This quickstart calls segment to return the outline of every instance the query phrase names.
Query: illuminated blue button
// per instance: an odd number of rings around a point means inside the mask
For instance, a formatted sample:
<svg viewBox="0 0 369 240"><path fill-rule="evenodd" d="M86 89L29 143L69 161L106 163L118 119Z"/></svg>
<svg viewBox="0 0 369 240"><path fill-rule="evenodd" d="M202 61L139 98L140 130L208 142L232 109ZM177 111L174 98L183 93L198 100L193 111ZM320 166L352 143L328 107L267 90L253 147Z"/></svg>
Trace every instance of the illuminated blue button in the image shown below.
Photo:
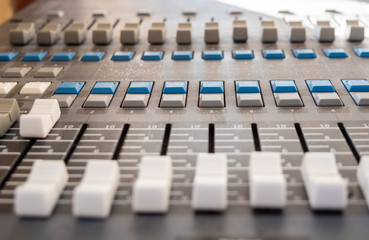
<svg viewBox="0 0 369 240"><path fill-rule="evenodd" d="M260 93L260 89L259 82L257 81L236 81L236 93Z"/></svg>
<svg viewBox="0 0 369 240"><path fill-rule="evenodd" d="M133 59L135 52L131 51L118 51L114 53L111 59L111 60L116 61L129 61Z"/></svg>
<svg viewBox="0 0 369 240"><path fill-rule="evenodd" d="M41 61L45 58L48 53L49 52L31 52L27 53L23 56L22 61Z"/></svg>
<svg viewBox="0 0 369 240"><path fill-rule="evenodd" d="M326 56L326 57L331 58L347 58L348 56L344 49L340 48L332 49L325 48L327 49L323 49L323 51Z"/></svg>
<svg viewBox="0 0 369 240"><path fill-rule="evenodd" d="M131 82L131 83L127 91L128 94L151 94L152 89L153 85L153 82Z"/></svg>
<svg viewBox="0 0 369 240"><path fill-rule="evenodd" d="M351 80L342 80L343 83L348 92L369 92L369 82L365 79L353 79Z"/></svg>
<svg viewBox="0 0 369 240"><path fill-rule="evenodd" d="M309 89L311 93L316 92L335 92L335 90L330 80L307 80L306 82Z"/></svg>
<svg viewBox="0 0 369 240"><path fill-rule="evenodd" d="M312 50L314 49L294 49L292 50L295 57L299 59L311 59L316 58L316 55L314 51Z"/></svg>
<svg viewBox="0 0 369 240"><path fill-rule="evenodd" d="M294 81L292 80L273 80L275 81L271 81L272 88L274 93L295 92L298 92L297 88Z"/></svg>
<svg viewBox="0 0 369 240"><path fill-rule="evenodd" d="M266 49L262 51L263 55L265 59L284 59L285 57L283 50L279 49Z"/></svg>
<svg viewBox="0 0 369 240"><path fill-rule="evenodd" d="M77 52L58 52L54 54L51 60L52 61L70 61L75 57L76 53Z"/></svg>
<svg viewBox="0 0 369 240"><path fill-rule="evenodd" d="M172 57L173 60L192 60L193 56L193 51L174 51Z"/></svg>
<svg viewBox="0 0 369 240"><path fill-rule="evenodd" d="M85 83L83 82L65 82L61 83L57 89L56 88L55 94L79 94L79 93L83 87Z"/></svg>
<svg viewBox="0 0 369 240"><path fill-rule="evenodd" d="M224 93L224 86L223 81L201 81L200 89L200 93Z"/></svg>
<svg viewBox="0 0 369 240"><path fill-rule="evenodd" d="M119 84L119 82L97 82L94 86L92 90L91 89L91 94L114 94Z"/></svg>
<svg viewBox="0 0 369 240"><path fill-rule="evenodd" d="M369 48L353 48L353 50L358 57L365 58L369 57Z"/></svg>
<svg viewBox="0 0 369 240"><path fill-rule="evenodd" d="M166 81L164 85L163 94L186 94L187 92L187 88L188 82L186 81Z"/></svg>
<svg viewBox="0 0 369 240"><path fill-rule="evenodd" d="M100 61L104 58L105 54L105 52L86 52L83 56L81 60L82 61Z"/></svg>
<svg viewBox="0 0 369 240"><path fill-rule="evenodd" d="M233 58L237 60L241 60L252 59L254 58L253 51L251 50L233 50L232 53Z"/></svg>
<svg viewBox="0 0 369 240"><path fill-rule="evenodd" d="M15 57L19 55L19 52L0 52L0 61L12 61Z"/></svg>
<svg viewBox="0 0 369 240"><path fill-rule="evenodd" d="M202 52L202 56L203 60L222 60L223 58L223 51L221 50L205 50Z"/></svg>
<svg viewBox="0 0 369 240"><path fill-rule="evenodd" d="M142 60L147 61L157 61L162 60L164 53L163 51L145 51L142 56Z"/></svg>

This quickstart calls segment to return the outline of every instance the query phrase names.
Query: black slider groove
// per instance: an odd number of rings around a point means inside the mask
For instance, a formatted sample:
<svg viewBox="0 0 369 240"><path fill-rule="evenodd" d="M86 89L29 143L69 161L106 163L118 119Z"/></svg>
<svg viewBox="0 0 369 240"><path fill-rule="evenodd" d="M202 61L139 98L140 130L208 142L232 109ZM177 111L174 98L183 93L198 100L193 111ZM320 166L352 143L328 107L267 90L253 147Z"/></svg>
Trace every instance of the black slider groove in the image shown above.
<svg viewBox="0 0 369 240"><path fill-rule="evenodd" d="M67 164L69 161L72 155L81 139L83 135L86 130L88 125L87 124L83 124L78 133L72 144L67 153L64 159L64 162Z"/></svg>
<svg viewBox="0 0 369 240"><path fill-rule="evenodd" d="M112 160L118 160L123 146L127 135L130 127L130 124L124 124L121 134L119 138L112 157Z"/></svg>
<svg viewBox="0 0 369 240"><path fill-rule="evenodd" d="M30 139L30 140L25 148L20 154L14 163L11 167L10 169L0 183L0 190L4 187L5 183L9 180L12 174L14 173L18 166L22 161L27 154L35 143L36 141L36 139L34 138Z"/></svg>
<svg viewBox="0 0 369 240"><path fill-rule="evenodd" d="M296 123L294 124L295 128L296 132L297 132L298 138L300 142L302 149L304 153L307 152L309 152L309 148L305 137L302 129L300 123Z"/></svg>
<svg viewBox="0 0 369 240"><path fill-rule="evenodd" d="M215 124L211 123L210 122L208 129L208 153L215 153Z"/></svg>
<svg viewBox="0 0 369 240"><path fill-rule="evenodd" d="M120 19L116 19L116 21L114 23L112 27L113 29L117 26L120 21Z"/></svg>
<svg viewBox="0 0 369 240"><path fill-rule="evenodd" d="M260 139L258 131L258 128L256 123L252 123L251 126L252 132L254 143L255 152L256 151L261 151L261 146Z"/></svg>
<svg viewBox="0 0 369 240"><path fill-rule="evenodd" d="M347 143L355 158L357 162L360 162L360 154L353 141L351 137L347 131L343 123L339 121L338 126Z"/></svg>
<svg viewBox="0 0 369 240"><path fill-rule="evenodd" d="M165 130L162 143L160 154L161 156L165 156L167 153L169 144L171 129L172 125L170 124L166 124L165 129Z"/></svg>

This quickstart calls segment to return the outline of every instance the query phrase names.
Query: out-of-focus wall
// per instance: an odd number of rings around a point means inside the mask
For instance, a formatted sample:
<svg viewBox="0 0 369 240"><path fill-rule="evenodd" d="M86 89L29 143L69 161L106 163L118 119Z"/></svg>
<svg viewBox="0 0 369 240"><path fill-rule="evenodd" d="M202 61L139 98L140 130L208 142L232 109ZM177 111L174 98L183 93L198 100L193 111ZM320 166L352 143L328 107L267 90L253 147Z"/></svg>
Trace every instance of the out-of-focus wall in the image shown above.
<svg viewBox="0 0 369 240"><path fill-rule="evenodd" d="M15 13L25 7L29 4L35 1L36 0L0 0L0 24L12 17L14 13Z"/></svg>
<svg viewBox="0 0 369 240"><path fill-rule="evenodd" d="M13 11L14 5L12 0L0 0L0 24L2 23L11 17L12 17L13 13Z"/></svg>

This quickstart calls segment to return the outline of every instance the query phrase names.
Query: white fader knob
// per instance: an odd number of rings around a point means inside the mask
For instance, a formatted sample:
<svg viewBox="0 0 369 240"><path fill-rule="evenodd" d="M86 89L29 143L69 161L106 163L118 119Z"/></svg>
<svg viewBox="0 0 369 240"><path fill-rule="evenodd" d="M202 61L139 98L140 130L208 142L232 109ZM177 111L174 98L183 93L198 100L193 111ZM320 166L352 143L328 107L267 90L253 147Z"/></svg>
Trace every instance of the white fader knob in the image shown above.
<svg viewBox="0 0 369 240"><path fill-rule="evenodd" d="M148 42L151 44L163 44L165 39L166 31L166 26L165 22L154 22L148 32Z"/></svg>
<svg viewBox="0 0 369 240"><path fill-rule="evenodd" d="M126 23L124 27L121 31L120 39L122 44L136 44L138 41L140 32L139 23Z"/></svg>
<svg viewBox="0 0 369 240"><path fill-rule="evenodd" d="M224 154L207 153L203 153L198 155L197 159L195 176L193 184L192 195L192 207L194 210L207 211L221 211L227 208L228 204L228 194L227 187L228 179L227 156Z"/></svg>
<svg viewBox="0 0 369 240"><path fill-rule="evenodd" d="M109 44L112 40L113 30L112 24L108 22L100 22L102 23L98 23L96 29L94 29L92 34L93 42L94 44L99 45L105 45Z"/></svg>
<svg viewBox="0 0 369 240"><path fill-rule="evenodd" d="M327 153L317 152L309 152L304 155L301 168L301 172L311 208L315 210L341 210L345 208L347 204L348 198L347 180L343 179L338 170L336 165L336 161L334 153L326 152Z"/></svg>
<svg viewBox="0 0 369 240"><path fill-rule="evenodd" d="M286 204L286 181L283 175L281 164L281 158L280 153L268 152L252 152L250 156L249 167L250 200L251 206L257 208L283 208Z"/></svg>
<svg viewBox="0 0 369 240"><path fill-rule="evenodd" d="M295 43L301 43L305 42L306 38L306 30L302 23L302 21L298 20L294 20L296 21L290 21L288 22L289 26L289 34L290 42Z"/></svg>
<svg viewBox="0 0 369 240"><path fill-rule="evenodd" d="M190 23L179 23L178 26L178 28L176 36L176 40L177 44L191 44L192 40L192 24Z"/></svg>
<svg viewBox="0 0 369 240"><path fill-rule="evenodd" d="M56 204L58 199L68 180L68 173L64 161L56 160L36 160L33 164L32 169L25 183L19 186L15 190L15 196L14 211L18 216L39 217L46 217L50 216Z"/></svg>
<svg viewBox="0 0 369 240"><path fill-rule="evenodd" d="M245 20L234 20L233 23L233 41L238 42L243 42L247 41L248 37L247 26L247 24Z"/></svg>
<svg viewBox="0 0 369 240"><path fill-rule="evenodd" d="M37 138L45 138L51 130L60 117L61 113L59 105L57 99L35 99L33 106L29 113L25 115L21 115L20 120L20 134L22 137Z"/></svg>
<svg viewBox="0 0 369 240"><path fill-rule="evenodd" d="M143 213L163 213L168 211L169 205L169 199L171 186L172 174L172 164L171 157L167 156L143 156L139 168L139 173L137 178L133 186L133 194L132 207L133 211Z"/></svg>
<svg viewBox="0 0 369 240"><path fill-rule="evenodd" d="M85 172L81 183L74 189L73 196L73 215L78 217L101 218L108 217L111 209L113 200L118 187L120 175L118 162L114 160L88 160Z"/></svg>
<svg viewBox="0 0 369 240"><path fill-rule="evenodd" d="M369 208L369 156L364 156L360 158L360 163L357 170L357 179L359 183L361 189L366 200L367 205Z"/></svg>
<svg viewBox="0 0 369 240"><path fill-rule="evenodd" d="M322 20L317 20L315 26L315 35L316 37L319 42L333 42L335 39L335 28L331 26L331 24L329 20L324 20L324 19Z"/></svg>
<svg viewBox="0 0 369 240"><path fill-rule="evenodd" d="M220 40L219 28L219 24L216 22L207 22L209 23L205 23L205 27L204 40L206 44L218 44Z"/></svg>
<svg viewBox="0 0 369 240"><path fill-rule="evenodd" d="M61 35L61 26L59 23L51 22L39 31L37 33L37 43L40 45L46 45L50 46L55 44L59 39Z"/></svg>
<svg viewBox="0 0 369 240"><path fill-rule="evenodd" d="M34 37L35 33L35 27L34 23L19 23L15 29L10 30L10 34L9 39L11 44L16 45L25 45L29 43Z"/></svg>
<svg viewBox="0 0 369 240"><path fill-rule="evenodd" d="M355 42L359 42L363 41L365 36L364 31L364 26L360 25L358 20L356 19L347 19L346 22L346 31L345 36L346 34L346 39L349 41Z"/></svg>
<svg viewBox="0 0 369 240"><path fill-rule="evenodd" d="M87 34L87 24L83 22L73 22L64 32L64 40L65 44L70 45L78 45L82 43L85 39Z"/></svg>

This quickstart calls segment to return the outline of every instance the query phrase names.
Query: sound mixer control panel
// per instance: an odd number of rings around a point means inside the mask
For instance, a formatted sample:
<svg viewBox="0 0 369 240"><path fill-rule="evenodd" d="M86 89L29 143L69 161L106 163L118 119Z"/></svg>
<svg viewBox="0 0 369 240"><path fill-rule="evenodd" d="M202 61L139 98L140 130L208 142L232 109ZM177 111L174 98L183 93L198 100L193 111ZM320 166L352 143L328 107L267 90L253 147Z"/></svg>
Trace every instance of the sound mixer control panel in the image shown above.
<svg viewBox="0 0 369 240"><path fill-rule="evenodd" d="M86 238L107 239L163 239L188 240L211 239L366 239L369 220L368 204L369 104L369 45L367 37L369 15L358 7L354 16L344 9L322 9L313 14L300 15L291 11L277 9L274 16L215 1L145 1L100 3L81 0L59 2L39 0L0 26L0 221L4 238L35 239L45 238L68 239Z"/></svg>

